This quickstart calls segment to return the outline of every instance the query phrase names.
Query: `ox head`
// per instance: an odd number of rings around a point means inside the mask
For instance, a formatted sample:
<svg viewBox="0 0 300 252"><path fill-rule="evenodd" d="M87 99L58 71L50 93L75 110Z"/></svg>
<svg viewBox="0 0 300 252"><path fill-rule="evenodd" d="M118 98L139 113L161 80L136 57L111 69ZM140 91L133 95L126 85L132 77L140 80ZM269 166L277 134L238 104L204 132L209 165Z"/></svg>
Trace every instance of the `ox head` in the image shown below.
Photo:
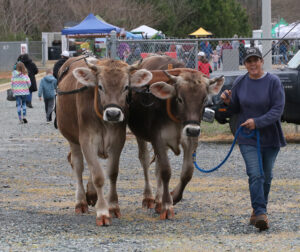
<svg viewBox="0 0 300 252"><path fill-rule="evenodd" d="M171 104L171 109L176 117L183 125L183 136L190 137L198 137L200 134L200 124L205 106L210 96L218 94L224 83L224 77L220 77L212 79L207 78L197 71L183 71L177 76L172 75L165 71L165 73L169 78L171 85L164 82L158 82L151 85L150 90L152 94L161 99L168 99Z"/></svg>
<svg viewBox="0 0 300 252"><path fill-rule="evenodd" d="M97 65L90 61L86 62L88 67L79 67L74 69L73 72L74 77L82 84L91 87L97 87L94 92L98 91L98 93L95 97L100 100L100 107L102 111L104 121L115 123L124 121L127 109L127 105L126 101L130 91L130 88L135 87L140 87L146 85L151 80L152 76L151 72L143 69L136 71L132 74L132 70L136 70L121 61L113 60L103 60L107 63ZM97 105L95 105L95 109L97 109Z"/></svg>

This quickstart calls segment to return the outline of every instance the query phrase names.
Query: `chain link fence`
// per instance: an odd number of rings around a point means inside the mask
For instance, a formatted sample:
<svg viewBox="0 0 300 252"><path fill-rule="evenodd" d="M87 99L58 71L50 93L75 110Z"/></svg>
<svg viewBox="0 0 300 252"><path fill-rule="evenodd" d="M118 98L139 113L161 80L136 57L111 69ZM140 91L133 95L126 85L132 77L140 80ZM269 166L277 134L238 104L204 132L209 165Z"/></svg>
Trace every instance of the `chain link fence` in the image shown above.
<svg viewBox="0 0 300 252"><path fill-rule="evenodd" d="M199 56L199 52L203 52L213 71L227 71L244 69L243 63L243 59L246 48L253 46L259 48L262 52L264 42L272 40L272 48L269 53L272 55L272 68L276 68L288 63L288 62L298 51L300 47L300 38L286 39L280 41L272 39L235 38L194 39L176 40L178 39L160 40L118 40L112 36L107 42L107 57L123 60L129 64L132 64L140 59L153 54L164 54L184 62L187 68L198 69L198 61L204 60Z"/></svg>
<svg viewBox="0 0 300 252"><path fill-rule="evenodd" d="M258 47L262 52L264 41L272 40L273 46L270 52L272 55L272 67L277 68L287 63L298 51L300 47L300 38L284 39L277 44L278 40L270 39L236 38L221 38L181 39L149 40L123 40L117 39L114 34L106 41L106 57L123 60L129 64L132 64L140 59L153 54L161 54L168 55L181 61L189 68L198 69L198 63L201 59L198 52L203 52L213 71L222 71L239 70L244 69L243 62L243 55L247 47L253 46ZM22 41L20 42L0 42L0 71L7 71L11 70L13 65L18 57L21 53L21 44L27 44L28 51L29 55L38 66L45 66L45 56L47 48L45 48L45 42L39 41Z"/></svg>
<svg viewBox="0 0 300 252"><path fill-rule="evenodd" d="M10 71L13 69L13 65L16 63L17 59L22 52L21 45L22 45L26 44L27 46L28 53L30 57L36 64L40 66L44 66L45 64L45 43L41 41L19 41L17 42L0 42L0 71Z"/></svg>

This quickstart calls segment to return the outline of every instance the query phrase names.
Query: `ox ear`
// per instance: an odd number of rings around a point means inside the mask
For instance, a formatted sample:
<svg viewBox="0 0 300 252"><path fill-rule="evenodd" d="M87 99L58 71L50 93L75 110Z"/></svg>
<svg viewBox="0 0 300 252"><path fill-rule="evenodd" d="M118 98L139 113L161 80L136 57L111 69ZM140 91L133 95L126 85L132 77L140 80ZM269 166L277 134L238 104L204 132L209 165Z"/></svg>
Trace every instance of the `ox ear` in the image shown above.
<svg viewBox="0 0 300 252"><path fill-rule="evenodd" d="M149 83L149 82L152 78L152 73L150 71L143 69L141 69L135 72L131 75L131 85L134 87L140 87L144 86Z"/></svg>
<svg viewBox="0 0 300 252"><path fill-rule="evenodd" d="M96 84L96 77L92 72L90 69L82 67L78 67L73 70L73 74L76 79L81 83L84 85L89 86L95 86Z"/></svg>
<svg viewBox="0 0 300 252"><path fill-rule="evenodd" d="M150 86L150 92L155 96L158 98L162 99L166 99L170 98L175 95L176 92L175 87L164 82L156 82Z"/></svg>
<svg viewBox="0 0 300 252"><path fill-rule="evenodd" d="M208 93L210 95L215 95L219 93L224 83L225 79L222 75L221 77L217 77L213 79L209 80Z"/></svg>

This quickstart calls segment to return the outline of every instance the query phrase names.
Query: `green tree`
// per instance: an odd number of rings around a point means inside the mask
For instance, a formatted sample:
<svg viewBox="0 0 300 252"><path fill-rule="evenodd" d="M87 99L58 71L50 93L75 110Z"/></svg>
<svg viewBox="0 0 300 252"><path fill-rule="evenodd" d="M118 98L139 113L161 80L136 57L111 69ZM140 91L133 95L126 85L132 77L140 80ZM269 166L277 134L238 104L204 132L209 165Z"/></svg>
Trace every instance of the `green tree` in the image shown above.
<svg viewBox="0 0 300 252"><path fill-rule="evenodd" d="M174 37L187 37L192 32L201 27L213 33L214 37L231 37L235 34L242 36L250 36L250 27L246 12L236 0L159 0L149 0L157 8L157 16L160 16L161 22L155 27L160 30L161 30L169 36ZM143 2L145 0L138 0L139 2Z"/></svg>

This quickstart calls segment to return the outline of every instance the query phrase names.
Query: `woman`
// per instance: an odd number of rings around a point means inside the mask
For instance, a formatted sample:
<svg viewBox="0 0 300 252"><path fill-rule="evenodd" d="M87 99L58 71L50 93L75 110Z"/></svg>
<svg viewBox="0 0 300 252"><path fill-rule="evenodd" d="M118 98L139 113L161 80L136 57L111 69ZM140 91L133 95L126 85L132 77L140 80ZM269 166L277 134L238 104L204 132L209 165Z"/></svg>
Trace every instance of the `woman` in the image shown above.
<svg viewBox="0 0 300 252"><path fill-rule="evenodd" d="M38 72L38 69L35 63L30 59L28 54L22 54L18 57L17 61L19 61L23 62L28 72L28 75L30 79L31 83L30 89L29 90L30 94L27 96L27 100L26 103L29 108L33 108L32 103L32 93L36 91L37 91L36 79L35 76Z"/></svg>
<svg viewBox="0 0 300 252"><path fill-rule="evenodd" d="M29 94L29 89L31 85L31 83L29 78L27 74L27 71L24 64L21 62L17 62L16 66L16 70L12 71L11 86L13 93L16 98L17 110L19 121L21 123L27 123L26 114L26 99ZM23 117L22 119L22 115L23 113Z"/></svg>
<svg viewBox="0 0 300 252"><path fill-rule="evenodd" d="M259 49L252 47L246 50L244 58L244 64L248 72L247 74L238 78L235 82L231 91L226 89L221 95L224 103L228 104L231 111L238 114L238 124L249 130L257 129L260 134L260 140L263 174L260 173L256 142L256 137L248 138L239 133L238 139L239 147L245 163L247 173L252 207L253 211L250 218L250 224L262 230L269 229L267 214L268 197L273 176L272 171L276 158L280 148L286 145L281 127L280 120L284 108L285 98L283 87L278 77L263 70L263 60Z"/></svg>

